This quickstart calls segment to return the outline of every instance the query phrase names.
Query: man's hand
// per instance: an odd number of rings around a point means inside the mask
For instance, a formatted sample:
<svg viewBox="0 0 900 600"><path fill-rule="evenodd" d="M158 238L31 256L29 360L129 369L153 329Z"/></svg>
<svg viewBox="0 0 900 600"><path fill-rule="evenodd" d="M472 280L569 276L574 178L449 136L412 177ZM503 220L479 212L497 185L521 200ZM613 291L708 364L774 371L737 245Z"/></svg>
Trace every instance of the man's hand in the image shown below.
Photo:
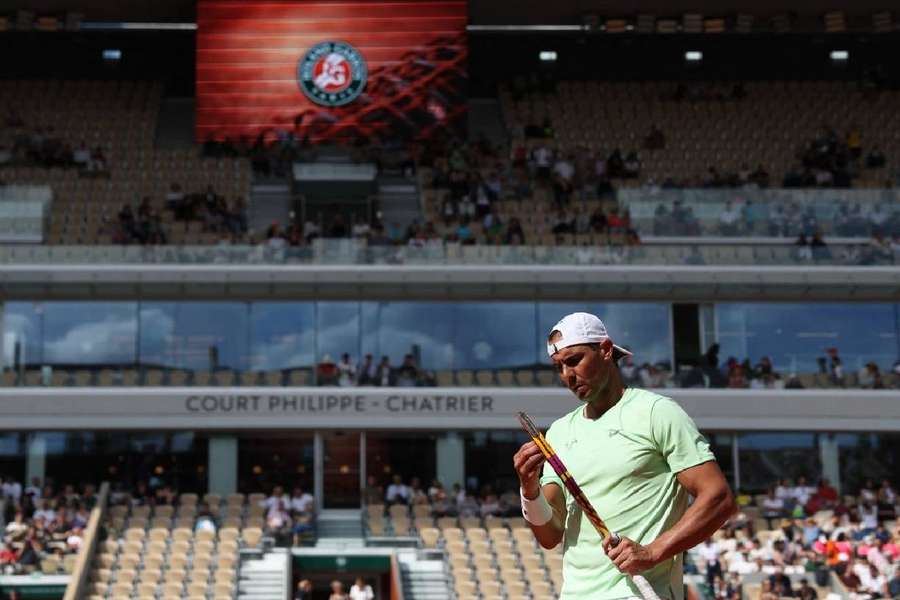
<svg viewBox="0 0 900 600"><path fill-rule="evenodd" d="M631 576L640 574L654 567L658 562L649 547L640 544L622 536L617 544L613 545L612 537L608 537L604 540L603 547L607 555L621 572Z"/></svg>
<svg viewBox="0 0 900 600"><path fill-rule="evenodd" d="M536 498L541 491L540 480L543 464L545 459L539 448L533 441L529 441L521 446L514 456L513 461L516 472L519 478L521 487L526 498L531 499Z"/></svg>

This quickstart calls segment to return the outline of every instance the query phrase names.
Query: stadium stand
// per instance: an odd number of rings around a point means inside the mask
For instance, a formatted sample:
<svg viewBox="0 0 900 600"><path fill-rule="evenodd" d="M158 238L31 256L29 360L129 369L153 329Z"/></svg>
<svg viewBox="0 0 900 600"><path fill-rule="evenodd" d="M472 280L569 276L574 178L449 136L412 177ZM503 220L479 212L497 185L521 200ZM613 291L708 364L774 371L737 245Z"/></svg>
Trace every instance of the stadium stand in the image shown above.
<svg viewBox="0 0 900 600"><path fill-rule="evenodd" d="M51 185L53 195L46 242L52 245L134 243L211 244L224 236L241 238L247 229L232 224L249 192L250 168L248 160L236 158L205 159L192 149L164 149L154 147L162 85L156 82L137 81L6 81L0 93L0 102L9 107L0 144L6 149L2 177L5 183Z"/></svg>

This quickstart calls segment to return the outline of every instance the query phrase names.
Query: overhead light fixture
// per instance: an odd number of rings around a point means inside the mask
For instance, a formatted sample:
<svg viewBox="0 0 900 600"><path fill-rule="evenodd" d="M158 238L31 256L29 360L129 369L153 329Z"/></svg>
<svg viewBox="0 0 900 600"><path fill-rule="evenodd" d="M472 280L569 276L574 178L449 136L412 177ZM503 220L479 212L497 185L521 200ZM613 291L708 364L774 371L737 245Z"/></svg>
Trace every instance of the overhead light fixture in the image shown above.
<svg viewBox="0 0 900 600"><path fill-rule="evenodd" d="M845 50L834 50L830 52L830 57L832 61L837 62L846 62L849 58L849 51Z"/></svg>
<svg viewBox="0 0 900 600"><path fill-rule="evenodd" d="M117 61L121 60L122 55L122 51L119 49L104 49L102 52L102 56L103 60L112 61Z"/></svg>
<svg viewBox="0 0 900 600"><path fill-rule="evenodd" d="M539 57L541 61L546 62L555 62L557 59L557 52L550 50L547 50L539 52Z"/></svg>
<svg viewBox="0 0 900 600"><path fill-rule="evenodd" d="M686 51L684 55L685 60L689 62L697 62L702 61L703 57L703 53L700 51Z"/></svg>

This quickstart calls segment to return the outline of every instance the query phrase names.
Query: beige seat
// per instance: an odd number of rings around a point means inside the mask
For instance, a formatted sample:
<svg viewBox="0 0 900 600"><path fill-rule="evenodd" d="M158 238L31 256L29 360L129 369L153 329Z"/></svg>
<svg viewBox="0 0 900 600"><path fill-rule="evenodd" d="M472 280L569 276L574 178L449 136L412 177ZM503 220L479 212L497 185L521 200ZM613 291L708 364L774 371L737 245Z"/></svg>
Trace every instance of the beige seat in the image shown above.
<svg viewBox="0 0 900 600"><path fill-rule="evenodd" d="M254 548L258 546L262 537L262 532L261 528L251 527L252 528L247 528L242 531L242 538L246 546L250 548Z"/></svg>

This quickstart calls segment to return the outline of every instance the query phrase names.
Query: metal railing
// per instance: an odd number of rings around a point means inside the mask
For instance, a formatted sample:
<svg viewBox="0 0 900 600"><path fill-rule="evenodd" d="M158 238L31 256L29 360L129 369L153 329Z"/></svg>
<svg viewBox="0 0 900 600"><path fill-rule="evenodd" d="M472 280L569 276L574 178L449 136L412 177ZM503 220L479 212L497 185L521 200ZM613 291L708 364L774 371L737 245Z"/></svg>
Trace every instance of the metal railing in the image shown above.
<svg viewBox="0 0 900 600"><path fill-rule="evenodd" d="M0 247L0 266L55 265L415 265L486 265L509 266L551 265L684 266L881 266L899 264L900 253L888 247L879 248L869 243L841 243L816 248L786 244L721 243L717 244L670 243L629 246L598 245L568 246L516 246L470 245L437 241L420 246L372 245L358 239L316 239L312 244L298 247L265 245L247 246L223 245L201 246L71 246L9 245Z"/></svg>

